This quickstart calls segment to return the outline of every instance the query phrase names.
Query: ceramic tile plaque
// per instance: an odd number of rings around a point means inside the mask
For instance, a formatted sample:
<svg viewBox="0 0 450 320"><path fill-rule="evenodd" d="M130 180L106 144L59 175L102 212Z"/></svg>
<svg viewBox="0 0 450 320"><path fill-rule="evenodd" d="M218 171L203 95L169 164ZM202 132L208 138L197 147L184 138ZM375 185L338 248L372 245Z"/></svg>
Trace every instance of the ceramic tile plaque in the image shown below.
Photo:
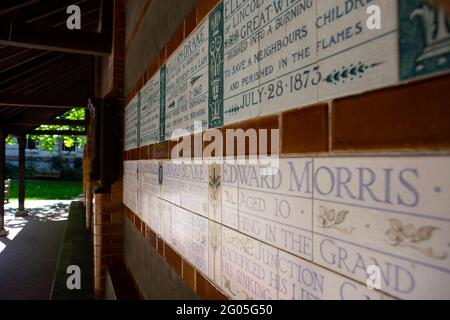
<svg viewBox="0 0 450 320"><path fill-rule="evenodd" d="M328 270L287 253L279 250L279 299L284 300L382 300L382 295L379 291L371 290L366 286L339 275Z"/></svg>
<svg viewBox="0 0 450 320"><path fill-rule="evenodd" d="M345 96L395 84L399 79L399 69L397 1L373 0L354 1L338 0L329 0L325 1L318 1L316 22L317 34L318 70L322 76L319 87L319 100L323 101L332 98ZM374 5L379 6L381 17L381 29L369 29L367 23L371 15L367 13L368 7Z"/></svg>
<svg viewBox="0 0 450 320"><path fill-rule="evenodd" d="M208 92L209 88L208 59L208 19L190 35L168 60L165 66L165 133L166 139L185 135L196 130L206 129L208 120ZM196 127L194 127L196 121L200 124Z"/></svg>
<svg viewBox="0 0 450 320"><path fill-rule="evenodd" d="M140 146L145 146L159 142L160 106L160 74L158 71L146 84L141 91L140 123Z"/></svg>
<svg viewBox="0 0 450 320"><path fill-rule="evenodd" d="M135 96L125 109L124 121L124 146L125 150L130 150L136 148L138 145L137 137L138 139L138 113L137 109L138 105L138 96Z"/></svg>
<svg viewBox="0 0 450 320"><path fill-rule="evenodd" d="M400 0L398 13L400 40L400 76L403 80L430 75L434 73L444 72L450 70L450 20L443 10L432 6L428 2L421 0Z"/></svg>
<svg viewBox="0 0 450 320"><path fill-rule="evenodd" d="M140 160L139 163L139 185L140 189L144 191L152 194L156 196L160 196L160 187L158 179L158 175L160 166L160 162L156 160Z"/></svg>
<svg viewBox="0 0 450 320"><path fill-rule="evenodd" d="M450 157L389 157L385 158L332 158L316 159L314 163L314 261L332 270L364 283L367 278L367 267L378 264L381 274L381 290L399 298L418 299L447 298L450 293L450 215L449 211L450 173Z"/></svg>
<svg viewBox="0 0 450 320"><path fill-rule="evenodd" d="M221 166L221 191L222 207L220 220L216 220L224 225L237 230L238 228L238 180L236 174L237 172L237 168L236 164L230 163L225 160Z"/></svg>
<svg viewBox="0 0 450 320"><path fill-rule="evenodd" d="M259 72L259 63L255 56L258 52L258 32L261 28L259 24L259 7L256 1L245 1L223 0L223 13L224 45L223 56L224 100L223 112L225 124L257 116L259 112L258 90L260 73Z"/></svg>
<svg viewBox="0 0 450 320"><path fill-rule="evenodd" d="M313 163L311 159L290 159L277 162L275 166L262 163L255 165L237 165L235 175L238 180L238 189L239 231L274 246L285 250L306 259L312 260L312 183L312 175L308 173L312 170Z"/></svg>
<svg viewBox="0 0 450 320"><path fill-rule="evenodd" d="M261 28L259 32L259 49L255 57L259 62L260 85L258 89L258 94L255 98L261 102L261 114L275 113L290 108L314 104L318 99L318 86L320 82L320 70L316 63L317 59L316 44L317 35L316 22L316 12L319 1L305 0L284 0L282 1L264 1L259 10L259 14L261 22Z"/></svg>
<svg viewBox="0 0 450 320"><path fill-rule="evenodd" d="M192 253L190 259L194 266L200 270L204 274L208 276L208 267L209 269L208 260L208 219L199 215L193 213L192 219L192 223L191 227L192 229L192 246L191 251Z"/></svg>
<svg viewBox="0 0 450 320"><path fill-rule="evenodd" d="M233 299L273 300L278 298L277 283L277 279L278 271L277 266L278 262L278 250L263 243L226 227L222 227L222 277L220 286L223 292L228 296Z"/></svg>
<svg viewBox="0 0 450 320"><path fill-rule="evenodd" d="M175 163L171 161L163 161L163 183L161 187L161 198L176 205L180 205L180 179L182 175L182 168L181 164Z"/></svg>
<svg viewBox="0 0 450 320"><path fill-rule="evenodd" d="M171 218L171 243L174 248L187 259L189 260L191 259L192 245L192 218L193 214L188 211L178 207L173 207Z"/></svg>
<svg viewBox="0 0 450 320"><path fill-rule="evenodd" d="M208 177L207 166L202 160L181 164L181 178L179 179L180 197L180 206L208 218Z"/></svg>

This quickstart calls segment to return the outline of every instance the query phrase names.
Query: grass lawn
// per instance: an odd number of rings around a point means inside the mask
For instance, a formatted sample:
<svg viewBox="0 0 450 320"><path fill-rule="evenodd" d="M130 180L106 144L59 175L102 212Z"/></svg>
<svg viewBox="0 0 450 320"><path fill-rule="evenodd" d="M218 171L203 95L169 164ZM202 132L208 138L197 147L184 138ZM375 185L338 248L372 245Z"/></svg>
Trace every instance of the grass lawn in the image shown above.
<svg viewBox="0 0 450 320"><path fill-rule="evenodd" d="M82 182L80 181L36 180L26 180L26 200L66 200L71 199L78 196L82 193ZM10 193L11 199L18 199L18 180L12 180Z"/></svg>

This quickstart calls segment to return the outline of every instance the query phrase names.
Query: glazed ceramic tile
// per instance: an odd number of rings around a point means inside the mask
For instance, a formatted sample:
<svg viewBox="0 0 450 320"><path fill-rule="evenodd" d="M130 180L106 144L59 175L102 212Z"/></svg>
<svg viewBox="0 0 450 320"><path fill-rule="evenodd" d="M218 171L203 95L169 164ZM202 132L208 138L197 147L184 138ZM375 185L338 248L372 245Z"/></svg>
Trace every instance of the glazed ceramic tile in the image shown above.
<svg viewBox="0 0 450 320"><path fill-rule="evenodd" d="M175 212L176 208L177 207L167 201L161 200L160 200L158 204L159 208L158 208L160 224L160 234L163 239L168 242L171 243L171 217L174 212Z"/></svg>
<svg viewBox="0 0 450 320"><path fill-rule="evenodd" d="M433 7L429 2L421 0L400 0L398 9L399 21L400 47L400 76L402 80L407 80L413 78L427 76L435 73L448 72L450 68L450 20L443 10L438 7Z"/></svg>
<svg viewBox="0 0 450 320"><path fill-rule="evenodd" d="M193 214L188 211L178 207L174 207L171 216L171 243L174 248L183 256L187 259L191 259L192 246L193 236L193 229L192 224Z"/></svg>
<svg viewBox="0 0 450 320"><path fill-rule="evenodd" d="M284 0L282 1L264 1L260 9L260 14L264 22L259 41L259 50L255 57L259 62L260 84L257 97L261 102L261 114L275 113L287 109L314 104L318 99L319 70L316 65L317 59L316 45L317 41L316 15L317 3L324 1L301 0Z"/></svg>
<svg viewBox="0 0 450 320"><path fill-rule="evenodd" d="M221 164L216 162L211 161L205 161L205 165L208 171L208 217L212 220L220 223L222 216L222 183Z"/></svg>
<svg viewBox="0 0 450 320"><path fill-rule="evenodd" d="M282 251L279 251L279 277L280 281L279 288L279 299L294 300L382 300L382 294L375 290L371 290L366 286L339 275L302 259Z"/></svg>
<svg viewBox="0 0 450 320"><path fill-rule="evenodd" d="M259 23L259 9L255 1L246 0L237 2L232 0L223 0L223 12L224 44L223 57L224 99L223 114L224 112L224 123L226 124L254 117L259 114L259 97L258 93L259 79L261 75L259 71L259 63L255 56L257 55L259 48L258 42L262 28Z"/></svg>
<svg viewBox="0 0 450 320"><path fill-rule="evenodd" d="M145 216L147 220L146 222L151 229L155 232L159 234L160 232L160 225L159 204L160 199L152 194L147 193L146 196L147 202L146 206L147 210L144 216Z"/></svg>
<svg viewBox="0 0 450 320"><path fill-rule="evenodd" d="M140 146L144 146L156 143L160 141L159 131L160 119L160 74L158 71L146 84L141 91L140 123Z"/></svg>
<svg viewBox="0 0 450 320"><path fill-rule="evenodd" d="M399 81L398 23L397 14L397 1L386 1L382 0L366 1L329 0L331 1L318 1L318 12L316 22L318 30L318 39L317 43L319 71L322 77L319 86L319 100L324 101L332 98L345 96L395 84ZM375 5L380 7L381 29L368 29L367 22L371 15L367 13L368 7Z"/></svg>
<svg viewBox="0 0 450 320"><path fill-rule="evenodd" d="M278 267L278 251L274 248L254 239L232 230L226 227L222 227L222 271L221 288L224 293L233 299L248 299L269 300L278 298L277 289Z"/></svg>
<svg viewBox="0 0 450 320"><path fill-rule="evenodd" d="M135 96L128 105L125 109L124 122L124 150L130 150L138 147L138 129L139 131L138 122L138 96Z"/></svg>
<svg viewBox="0 0 450 320"><path fill-rule="evenodd" d="M180 178L182 174L182 169L181 164L178 164L171 161L163 161L163 180L161 188L161 198L174 204L179 205L180 203Z"/></svg>
<svg viewBox="0 0 450 320"><path fill-rule="evenodd" d="M180 192L181 197L180 200L180 204L182 207L208 218L208 168L201 160L181 164L181 176L179 180Z"/></svg>
<svg viewBox="0 0 450 320"><path fill-rule="evenodd" d="M124 170L123 177L124 181L123 200L124 204L131 210L137 214L138 208L138 172L137 161L124 161Z"/></svg>
<svg viewBox="0 0 450 320"><path fill-rule="evenodd" d="M208 221L208 275L211 280L219 286L221 282L221 266L222 248L221 244L222 234L222 226L219 224L212 221Z"/></svg>
<svg viewBox="0 0 450 320"><path fill-rule="evenodd" d="M167 139L183 136L188 134L194 132L194 122L200 122L199 129L206 129L208 117L208 95L209 85L208 81L209 77L208 70L208 20L205 20L183 43L168 60L166 64L165 103L165 134Z"/></svg>
<svg viewBox="0 0 450 320"><path fill-rule="evenodd" d="M312 168L312 159L289 159L280 161L269 166L263 163L256 165L238 165L236 174L239 181L238 205L239 209L239 231L249 235L269 244L310 260L312 259L312 176L310 172Z"/></svg>
<svg viewBox="0 0 450 320"><path fill-rule="evenodd" d="M208 275L209 266L208 259L208 219L197 214L193 214L192 221L192 252L191 261L193 265L205 275Z"/></svg>
<svg viewBox="0 0 450 320"><path fill-rule="evenodd" d="M238 228L238 181L236 165L230 162L224 161L221 167L221 185L222 183L221 189L222 207L221 218L220 222L224 225L237 230Z"/></svg>
<svg viewBox="0 0 450 320"><path fill-rule="evenodd" d="M161 195L160 194L160 187L158 179L158 175L160 166L160 162L156 160L140 160L139 163L139 186L143 191L148 192L157 196Z"/></svg>
<svg viewBox="0 0 450 320"><path fill-rule="evenodd" d="M450 157L387 157L385 158L330 158L316 159L314 164L314 235L314 261L361 281L365 276L361 269L374 259L392 267L385 266L382 273L393 275L383 283L382 290L396 297L409 299L424 298L423 292L431 288L431 284L450 283L450 216L448 212L450 183ZM348 260L356 259L357 266L354 261L348 263L349 267L336 268L329 265L331 261L324 248L343 246L338 254L352 255ZM448 286L441 286L432 292L435 298L449 296ZM392 274L394 268L398 268L397 278Z"/></svg>

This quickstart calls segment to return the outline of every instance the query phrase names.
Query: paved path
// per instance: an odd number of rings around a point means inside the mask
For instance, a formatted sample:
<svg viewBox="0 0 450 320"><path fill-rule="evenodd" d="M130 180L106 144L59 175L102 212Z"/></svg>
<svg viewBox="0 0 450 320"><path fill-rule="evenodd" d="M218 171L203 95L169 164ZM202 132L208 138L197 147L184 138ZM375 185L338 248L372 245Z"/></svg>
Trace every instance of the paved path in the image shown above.
<svg viewBox="0 0 450 320"><path fill-rule="evenodd" d="M5 205L5 227L10 233L7 238L0 238L0 299L49 299L61 243L68 214L68 207L71 201L26 201L26 207L29 213L29 217L23 218L15 218L17 202Z"/></svg>

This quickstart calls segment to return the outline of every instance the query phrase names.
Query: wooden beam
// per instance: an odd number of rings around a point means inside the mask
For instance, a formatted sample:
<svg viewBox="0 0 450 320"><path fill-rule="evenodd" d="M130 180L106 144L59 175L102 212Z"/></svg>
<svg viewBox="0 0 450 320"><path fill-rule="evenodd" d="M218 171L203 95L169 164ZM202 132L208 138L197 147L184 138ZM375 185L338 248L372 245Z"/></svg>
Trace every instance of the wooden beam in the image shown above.
<svg viewBox="0 0 450 320"><path fill-rule="evenodd" d="M71 130L33 130L35 131L31 131L27 132L27 134L32 135L55 135L74 136L80 136L88 134L86 130L81 131Z"/></svg>
<svg viewBox="0 0 450 320"><path fill-rule="evenodd" d="M0 45L4 45L63 52L93 55L99 55L106 56L110 54L112 50L112 44L111 37L107 34L81 31L77 30L67 30L60 28L47 27L28 23L20 23L11 20L7 21L0 21Z"/></svg>
<svg viewBox="0 0 450 320"><path fill-rule="evenodd" d="M30 96L14 95L4 94L0 94L0 109L2 105L7 106L30 107L52 108L71 109L77 107L83 107L87 105L87 97L72 97L74 96L66 97L62 96L54 97Z"/></svg>
<svg viewBox="0 0 450 320"><path fill-rule="evenodd" d="M31 126L50 125L55 125L76 126L86 126L87 124L86 120L69 120L57 119L53 119L51 120L42 120L17 122L13 122L8 125L13 126Z"/></svg>

